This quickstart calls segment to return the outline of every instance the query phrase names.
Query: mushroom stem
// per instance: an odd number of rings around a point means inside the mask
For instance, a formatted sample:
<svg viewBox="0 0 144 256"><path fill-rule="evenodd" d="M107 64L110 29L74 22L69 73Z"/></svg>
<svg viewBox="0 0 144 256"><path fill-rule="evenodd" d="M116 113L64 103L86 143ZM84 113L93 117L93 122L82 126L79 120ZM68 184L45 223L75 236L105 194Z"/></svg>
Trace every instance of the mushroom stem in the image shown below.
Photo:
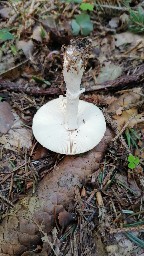
<svg viewBox="0 0 144 256"><path fill-rule="evenodd" d="M85 91L85 89L80 89L80 86L82 77L84 70L83 62L81 58L81 53L77 51L75 47L74 46L70 46L66 52L64 58L64 63L63 74L66 85L66 97L67 101L66 104L65 123L65 128L69 131L75 130L78 129L78 121L77 119L78 113L79 97L81 93Z"/></svg>

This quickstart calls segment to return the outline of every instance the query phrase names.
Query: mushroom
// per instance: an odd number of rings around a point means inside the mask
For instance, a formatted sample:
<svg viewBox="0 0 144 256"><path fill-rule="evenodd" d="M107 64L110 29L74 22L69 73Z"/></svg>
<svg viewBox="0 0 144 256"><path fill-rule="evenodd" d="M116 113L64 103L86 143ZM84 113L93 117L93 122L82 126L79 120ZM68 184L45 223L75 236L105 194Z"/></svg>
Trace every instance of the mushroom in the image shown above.
<svg viewBox="0 0 144 256"><path fill-rule="evenodd" d="M67 49L64 55L63 75L66 85L66 97L61 96L58 98L50 101L41 107L34 116L32 129L35 137L40 144L52 151L63 154L71 155L83 153L90 150L96 146L100 142L103 137L106 130L106 125L104 117L102 111L96 106L90 103L78 99L80 95L84 91L84 87L82 90L80 87L82 77L84 70L84 49L86 49L83 44L79 43L75 44L72 41L70 46ZM83 41L85 45L86 41Z"/></svg>

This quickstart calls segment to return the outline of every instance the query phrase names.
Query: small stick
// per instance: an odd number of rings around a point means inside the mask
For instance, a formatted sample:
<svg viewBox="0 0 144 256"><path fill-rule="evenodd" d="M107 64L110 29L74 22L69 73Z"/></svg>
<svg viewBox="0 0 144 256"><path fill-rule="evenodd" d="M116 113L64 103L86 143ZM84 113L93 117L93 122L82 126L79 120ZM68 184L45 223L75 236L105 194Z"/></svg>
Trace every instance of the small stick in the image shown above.
<svg viewBox="0 0 144 256"><path fill-rule="evenodd" d="M19 169L27 164L29 162L25 162L25 163L13 169L12 172L7 175L6 178L3 179L0 183L1 184L5 182L10 176L11 178L11 175Z"/></svg>
<svg viewBox="0 0 144 256"><path fill-rule="evenodd" d="M142 40L140 40L136 45L129 50L124 53L124 55L126 55L130 53L136 49L137 49L137 48L142 42Z"/></svg>
<svg viewBox="0 0 144 256"><path fill-rule="evenodd" d="M120 233L127 232L144 230L144 225L140 225L136 227L124 227L126 228L122 227L124 228L110 229L110 234Z"/></svg>
<svg viewBox="0 0 144 256"><path fill-rule="evenodd" d="M14 204L9 200L1 194L0 193L0 198L8 204L13 207L14 207Z"/></svg>
<svg viewBox="0 0 144 256"><path fill-rule="evenodd" d="M33 221L37 226L39 230L44 236L44 242L47 242L51 248L54 253L55 256L59 256L58 255L54 248L54 244L50 242L48 237L47 233L45 233L42 229L42 228L37 222L33 220Z"/></svg>

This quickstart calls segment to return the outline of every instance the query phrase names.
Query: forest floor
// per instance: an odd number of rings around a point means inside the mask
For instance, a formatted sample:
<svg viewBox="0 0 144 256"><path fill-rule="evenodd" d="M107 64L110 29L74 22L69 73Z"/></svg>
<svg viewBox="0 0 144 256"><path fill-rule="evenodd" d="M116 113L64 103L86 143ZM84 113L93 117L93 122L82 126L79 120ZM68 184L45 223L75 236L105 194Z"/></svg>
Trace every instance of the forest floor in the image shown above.
<svg viewBox="0 0 144 256"><path fill-rule="evenodd" d="M82 85L86 90L81 99L94 104L100 108L104 113L107 125L113 134L113 138L103 155L99 168L85 180L81 184L76 190L73 199L61 214L56 217L52 232L48 234L52 241L49 250L44 248L42 239L34 248L28 248L22 255L43 255L108 256L144 256L144 123L144 37L142 33L144 29L144 22L141 18L144 14L143 3L134 0L128 9L122 2L111 1L104 7L105 2L100 1L101 8L95 5L91 1L83 3L88 5L81 6L81 1L45 1L38 0L28 1L18 0L0 1L0 142L1 146L0 155L0 226L7 214L15 205L29 193L34 194L40 181L57 166L66 157L50 151L39 144L32 134L32 121L35 113L42 105L53 99L65 94L65 85L62 73L63 67L63 45L68 47L71 39L87 37L91 39L92 44L87 62L87 66L82 79Z"/></svg>

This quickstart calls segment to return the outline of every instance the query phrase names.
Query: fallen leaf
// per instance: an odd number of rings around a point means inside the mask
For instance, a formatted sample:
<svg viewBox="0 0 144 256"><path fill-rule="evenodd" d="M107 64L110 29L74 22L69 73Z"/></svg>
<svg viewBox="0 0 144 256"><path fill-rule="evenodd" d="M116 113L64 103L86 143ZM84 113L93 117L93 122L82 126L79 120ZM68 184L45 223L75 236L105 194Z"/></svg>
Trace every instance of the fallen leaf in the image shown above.
<svg viewBox="0 0 144 256"><path fill-rule="evenodd" d="M59 224L62 228L64 228L68 226L74 218L73 219L73 215L65 210L64 210L60 212L58 216Z"/></svg>
<svg viewBox="0 0 144 256"><path fill-rule="evenodd" d="M108 112L113 112L117 111L120 107L127 107L131 104L134 104L140 100L141 96L140 97L141 92L141 88L135 88L137 89L129 90L125 91L122 95L118 96L120 97L116 99L108 108Z"/></svg>
<svg viewBox="0 0 144 256"><path fill-rule="evenodd" d="M5 134L7 133L13 124L14 122L14 117L11 110L11 105L10 107L9 103L5 102L0 102L0 133Z"/></svg>
<svg viewBox="0 0 144 256"><path fill-rule="evenodd" d="M33 160L38 160L47 156L48 152L48 149L45 148L39 144L37 148L36 147L36 151L35 151L33 156Z"/></svg>
<svg viewBox="0 0 144 256"><path fill-rule="evenodd" d="M116 79L118 77L122 74L122 68L120 66L112 64L106 64L103 68L102 66L100 73L97 78L97 83L99 83L99 84L107 81Z"/></svg>
<svg viewBox="0 0 144 256"><path fill-rule="evenodd" d="M31 58L32 56L33 51L34 47L34 45L32 41L33 40L25 41L22 40L17 42L17 47L18 49L23 51L24 55L28 58Z"/></svg>
<svg viewBox="0 0 144 256"><path fill-rule="evenodd" d="M97 203L99 207L103 207L104 205L102 196L100 191L99 190L96 194Z"/></svg>
<svg viewBox="0 0 144 256"><path fill-rule="evenodd" d="M6 7L1 9L0 10L0 16L3 18L9 18L9 15L11 11L11 8L10 7Z"/></svg>
<svg viewBox="0 0 144 256"><path fill-rule="evenodd" d="M10 68L9 66L7 66L5 67L6 71L3 70L3 73L1 73L1 69L0 71L1 75L0 73L2 79L10 79L12 81L20 77L21 73L22 73L25 66L28 60L26 60L23 62L17 65L14 64L14 60L12 57L10 65L11 64Z"/></svg>
<svg viewBox="0 0 144 256"><path fill-rule="evenodd" d="M83 187L81 193L81 197L85 197L86 195L86 191L85 187Z"/></svg>
<svg viewBox="0 0 144 256"><path fill-rule="evenodd" d="M29 188L33 187L33 181L28 181L26 185L26 186L27 191Z"/></svg>
<svg viewBox="0 0 144 256"><path fill-rule="evenodd" d="M138 114L138 112L137 108L133 107L131 107L131 104L135 104L136 103L141 99L141 94L140 96L141 90L141 88L137 88L135 89L126 91L116 100L108 107L108 112L112 112L117 114L112 117L116 120L118 127L118 128L120 131L129 120L128 127L132 127L138 123L142 117L142 114ZM124 108L127 107L127 108L125 111ZM131 117L134 116L134 117L132 120Z"/></svg>
<svg viewBox="0 0 144 256"><path fill-rule="evenodd" d="M56 25L55 20L53 17L49 16L47 16L46 20L40 20L41 24L46 28L51 29L49 28L53 29L56 29Z"/></svg>
<svg viewBox="0 0 144 256"><path fill-rule="evenodd" d="M123 108L121 107L119 107L117 111L116 109L116 115L121 115L122 113Z"/></svg>
<svg viewBox="0 0 144 256"><path fill-rule="evenodd" d="M144 45L144 38L141 36L134 34L130 32L122 32L124 33L117 34L114 36L115 40L115 44L118 48L119 47L125 44L131 44L131 43L135 45L138 41L142 41Z"/></svg>
<svg viewBox="0 0 144 256"><path fill-rule="evenodd" d="M42 42L42 27L40 26L36 26L33 31L33 33L31 37L32 38L36 40L37 41Z"/></svg>
<svg viewBox="0 0 144 256"><path fill-rule="evenodd" d="M3 147L11 150L16 151L20 148L25 148L29 149L32 145L31 136L32 136L31 132L32 131L27 128L25 128L23 123L20 119L18 115L15 113L13 113L14 117L14 123L10 130L9 130L7 134L3 135L0 138L0 143L4 145Z"/></svg>

